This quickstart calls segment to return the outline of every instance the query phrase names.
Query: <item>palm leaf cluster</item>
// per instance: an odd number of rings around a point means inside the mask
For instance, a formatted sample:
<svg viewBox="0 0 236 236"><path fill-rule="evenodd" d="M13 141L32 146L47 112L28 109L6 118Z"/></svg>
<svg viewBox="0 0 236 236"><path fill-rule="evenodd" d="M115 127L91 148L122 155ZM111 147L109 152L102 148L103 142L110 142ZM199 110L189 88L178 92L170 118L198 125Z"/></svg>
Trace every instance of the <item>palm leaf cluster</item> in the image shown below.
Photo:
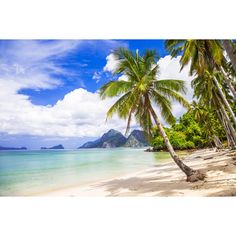
<svg viewBox="0 0 236 236"><path fill-rule="evenodd" d="M149 139L152 135L153 123L155 123L172 158L179 167L187 176L187 181L196 181L205 178L203 174L185 165L179 158L175 152L163 127L160 121L159 114L167 123L172 124L175 122L175 118L172 113L172 102L177 101L185 107L189 107L188 103L181 94L187 92L183 81L170 79L166 80L161 80L159 77L159 67L157 63L158 57L156 52L152 50L148 50L141 56L138 51L132 52L124 48L120 48L113 53L117 61L117 65L113 73L115 77L120 75L125 76L126 80L114 80L109 82L101 87L100 92L101 98L117 97L117 100L107 113L108 118L112 117L115 113L121 118L127 120L127 126L126 133L129 131L132 119L134 117L136 121L143 129ZM160 114L155 111L157 107L160 112Z"/></svg>
<svg viewBox="0 0 236 236"><path fill-rule="evenodd" d="M228 140L231 139L228 143L231 148L236 148L236 135L234 127L236 124L236 119L235 114L232 108L236 99L235 82L235 73L233 61L227 58L224 49L229 53L225 47L225 40L166 40L165 46L173 57L181 55L180 63L181 65L181 71L186 65L190 64L190 75L196 76L192 82L192 86L194 90L194 95L198 100L200 104L213 110L217 116L222 126L224 127ZM233 46L233 41L226 40L229 43Z"/></svg>
<svg viewBox="0 0 236 236"><path fill-rule="evenodd" d="M150 137L153 124L153 120L156 115L153 106L158 106L161 115L167 123L172 124L175 122L175 118L172 113L172 101L177 101L187 108L189 103L182 97L180 93L185 93L186 89L183 81L170 79L166 80L162 80L158 78L159 67L157 63L158 56L155 51L149 50L145 52L143 56L139 55L138 50L134 53L124 48L121 48L114 52L114 55L117 60L117 65L113 75L125 75L128 81L120 80L113 80L101 87L100 92L101 98L104 99L108 97L117 97L117 100L113 106L108 110L107 117L110 118L116 113L121 119L128 119L126 132L129 131L132 118L134 117L137 122Z"/></svg>

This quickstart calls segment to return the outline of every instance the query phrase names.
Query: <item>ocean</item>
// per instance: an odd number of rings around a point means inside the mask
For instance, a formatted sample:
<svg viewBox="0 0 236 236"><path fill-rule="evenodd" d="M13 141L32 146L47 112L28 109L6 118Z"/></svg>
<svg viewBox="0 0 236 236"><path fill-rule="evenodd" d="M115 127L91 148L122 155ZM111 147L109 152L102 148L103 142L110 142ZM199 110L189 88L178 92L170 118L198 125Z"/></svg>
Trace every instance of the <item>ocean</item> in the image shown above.
<svg viewBox="0 0 236 236"><path fill-rule="evenodd" d="M120 148L113 149L89 149L67 150L59 150L17 151L0 151L0 196L28 196L48 191L80 185L84 185L95 182L127 174L147 168L169 159L169 154L164 152L156 153L148 152L144 152L144 149Z"/></svg>

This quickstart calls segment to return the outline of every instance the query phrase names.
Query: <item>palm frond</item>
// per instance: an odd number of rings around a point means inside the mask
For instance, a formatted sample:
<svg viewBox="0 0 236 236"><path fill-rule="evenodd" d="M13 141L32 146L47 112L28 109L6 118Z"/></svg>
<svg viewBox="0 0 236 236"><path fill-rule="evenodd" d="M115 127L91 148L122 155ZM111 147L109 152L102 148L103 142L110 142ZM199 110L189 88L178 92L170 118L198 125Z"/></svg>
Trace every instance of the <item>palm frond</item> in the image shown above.
<svg viewBox="0 0 236 236"><path fill-rule="evenodd" d="M172 124L175 122L175 119L172 113L172 108L170 100L158 92L154 91L153 92L151 96L151 99L157 104L159 109L160 109L161 113L161 114L163 118L167 123Z"/></svg>
<svg viewBox="0 0 236 236"><path fill-rule="evenodd" d="M190 106L188 102L183 96L176 92L170 89L166 88L159 88L158 92L165 96L165 97L174 101L175 101L179 102L182 106L188 109L189 109Z"/></svg>
<svg viewBox="0 0 236 236"><path fill-rule="evenodd" d="M154 83L155 89L158 90L160 88L165 88L178 92L186 93L186 89L185 82L182 80L164 79L166 80L156 80Z"/></svg>
<svg viewBox="0 0 236 236"><path fill-rule="evenodd" d="M126 111L130 108L128 107L132 105L129 104L129 97L131 96L131 92L129 92L125 94L116 101L110 108L107 113L107 119L110 118L116 113L122 118L125 117Z"/></svg>
<svg viewBox="0 0 236 236"><path fill-rule="evenodd" d="M99 93L101 98L104 99L108 97L111 97L118 96L123 93L125 93L132 89L133 83L129 81L119 80L115 80L117 81L111 81L101 87Z"/></svg>
<svg viewBox="0 0 236 236"><path fill-rule="evenodd" d="M186 42L186 40L166 40L165 43L165 47L169 53L170 53L172 57L176 57L177 56L181 53L182 53L183 47Z"/></svg>

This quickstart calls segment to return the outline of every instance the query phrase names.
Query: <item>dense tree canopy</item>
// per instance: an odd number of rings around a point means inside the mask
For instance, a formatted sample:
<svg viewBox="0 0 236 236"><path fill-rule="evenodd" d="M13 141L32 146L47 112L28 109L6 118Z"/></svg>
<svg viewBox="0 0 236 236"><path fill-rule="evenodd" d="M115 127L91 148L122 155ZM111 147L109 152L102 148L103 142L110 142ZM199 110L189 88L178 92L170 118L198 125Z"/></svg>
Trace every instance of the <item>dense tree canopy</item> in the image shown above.
<svg viewBox="0 0 236 236"><path fill-rule="evenodd" d="M190 110L181 117L177 123L168 128L164 128L174 148L178 150L199 148L210 147L215 146L214 139L217 136L221 142L226 141L225 133L221 125L214 115L214 112L210 111L199 111L199 108L195 108ZM163 140L158 131L154 126L154 135L151 144L155 150L165 150L166 148L164 144Z"/></svg>

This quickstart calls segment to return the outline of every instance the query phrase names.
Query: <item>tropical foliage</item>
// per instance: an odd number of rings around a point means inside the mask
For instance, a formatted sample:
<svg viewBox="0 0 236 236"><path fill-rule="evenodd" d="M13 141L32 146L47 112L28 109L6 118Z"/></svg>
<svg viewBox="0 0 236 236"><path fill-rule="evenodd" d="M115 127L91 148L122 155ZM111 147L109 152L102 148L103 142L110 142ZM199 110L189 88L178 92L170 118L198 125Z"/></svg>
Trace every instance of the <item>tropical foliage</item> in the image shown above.
<svg viewBox="0 0 236 236"><path fill-rule="evenodd" d="M111 118L116 112L120 118L127 119L127 132L129 131L132 118L134 117L148 135L150 139L153 125L152 124L152 118L157 116L153 106L155 103L160 110L162 116L167 123L172 124L175 122L175 118L172 113L171 101L177 101L185 107L189 106L187 101L182 97L180 93L185 93L186 89L183 80L162 80L157 78L159 67L156 63L157 56L155 51L148 50L142 58L136 50L136 53L129 52L127 49L121 48L114 53L119 63L113 75L118 75L122 74L127 77L127 81L121 80L114 80L109 82L100 88L100 92L101 98L114 97L119 97L114 105L107 111L107 117Z"/></svg>
<svg viewBox="0 0 236 236"><path fill-rule="evenodd" d="M178 122L170 127L165 129L171 143L176 150L190 149L199 148L212 147L219 146L226 141L226 137L223 128L219 122L214 115L214 113L208 109L201 107L194 101L190 110L182 116ZM154 127L154 132L155 134L151 142L151 143L155 151L162 150L166 150L165 145L157 129Z"/></svg>
<svg viewBox="0 0 236 236"><path fill-rule="evenodd" d="M159 67L157 63L158 58L156 52L151 50L148 50L141 56L138 51L132 52L122 47L113 53L117 61L117 65L113 75L124 75L128 80L113 80L101 87L100 92L101 98L113 97L117 97L117 100L113 106L107 111L107 118L111 117L116 113L119 117L127 120L127 131L129 130L132 118L134 117L136 121L143 129L149 139L152 137L153 121L157 127L172 158L179 167L187 176L187 180L194 181L205 178L202 174L185 165L179 158L173 148L156 112L156 107L158 108L162 117L167 123L172 124L175 122L175 118L172 113L172 101L176 101L188 108L188 102L184 99L180 93L184 93L185 89L184 82L180 80L163 80L158 77Z"/></svg>
<svg viewBox="0 0 236 236"><path fill-rule="evenodd" d="M236 149L236 118L235 114L236 108L236 49L235 42L231 40L166 40L165 45L167 50L173 57L180 56L180 70L190 64L189 74L195 77L194 78L191 85L194 90L194 96L196 100L189 106L186 100L182 97L181 93L185 93L186 89L182 80L163 80L158 77L159 71L157 54L153 50L148 50L141 56L138 51L134 52L121 48L114 52L117 62L117 66L114 72L115 76L123 75L124 80L113 80L104 85L100 90L100 94L103 99L110 97L117 97L117 102L107 111L107 117L110 118L116 113L121 118L127 120L127 133L129 130L132 118L142 127L153 146L155 150L167 149L175 162L179 167L187 176L187 181L195 181L205 178L203 174L185 165L178 157L174 149L187 149L208 147L214 146L218 148L224 147L225 141L231 149ZM177 123L172 113L172 101L177 101L189 110ZM161 124L159 114L169 126L168 128L164 128Z"/></svg>
<svg viewBox="0 0 236 236"><path fill-rule="evenodd" d="M190 63L190 74L195 76L195 78L192 82L192 86L194 90L194 96L198 99L200 104L211 109L215 116L221 124L224 129L228 142L228 147L236 149L236 134L235 130L236 122L235 112L234 112L236 96L235 85L235 74L233 60L229 60L224 56L225 54L223 47L225 41L215 40L166 40L166 47L173 57L181 53L180 65L181 63L181 69ZM233 41L227 42L233 45Z"/></svg>

